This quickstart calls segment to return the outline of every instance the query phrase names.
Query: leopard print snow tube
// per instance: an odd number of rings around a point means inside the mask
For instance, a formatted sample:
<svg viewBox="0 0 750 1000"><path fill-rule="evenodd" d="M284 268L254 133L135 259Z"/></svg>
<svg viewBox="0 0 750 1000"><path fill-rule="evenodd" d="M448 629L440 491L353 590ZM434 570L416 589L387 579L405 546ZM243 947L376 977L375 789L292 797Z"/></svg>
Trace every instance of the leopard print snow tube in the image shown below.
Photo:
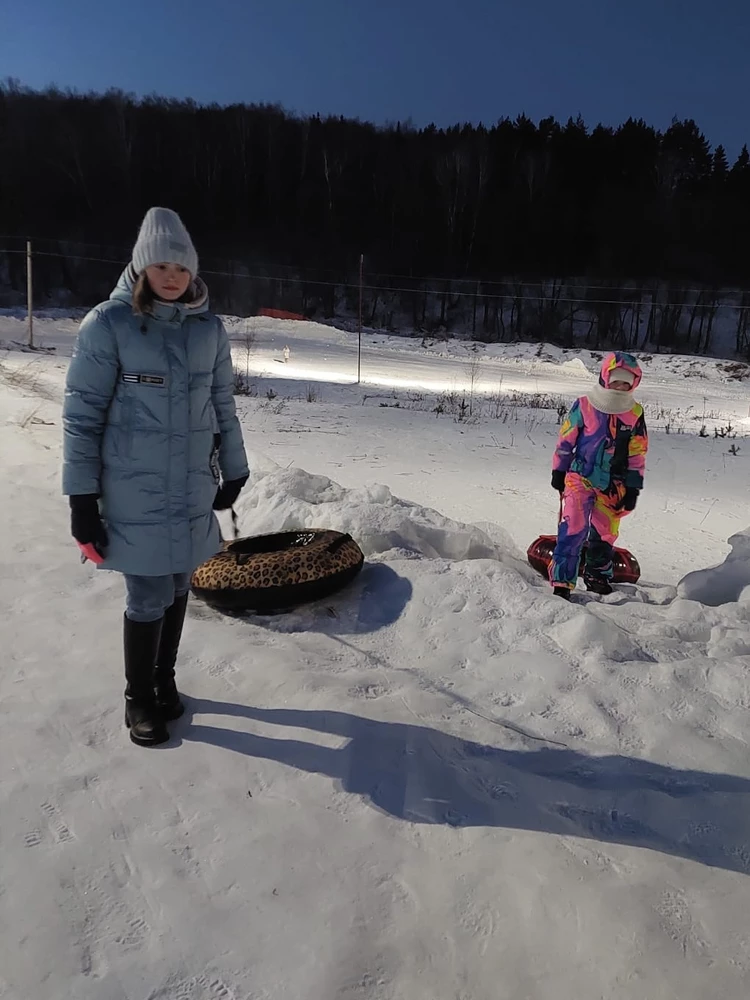
<svg viewBox="0 0 750 1000"><path fill-rule="evenodd" d="M195 595L217 609L231 611L260 611L283 610L327 596L351 582L363 567L364 557L360 548L350 535L330 530L310 529L237 539L232 542L225 542L223 550L197 568L192 578L192 588Z"/></svg>

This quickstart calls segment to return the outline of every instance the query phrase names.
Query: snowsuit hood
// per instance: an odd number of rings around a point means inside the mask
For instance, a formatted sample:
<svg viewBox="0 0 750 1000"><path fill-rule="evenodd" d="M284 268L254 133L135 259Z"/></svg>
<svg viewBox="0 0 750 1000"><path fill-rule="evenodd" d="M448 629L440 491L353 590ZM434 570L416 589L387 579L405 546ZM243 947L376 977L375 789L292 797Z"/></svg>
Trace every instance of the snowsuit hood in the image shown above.
<svg viewBox="0 0 750 1000"><path fill-rule="evenodd" d="M616 351L609 354L603 359L599 377L599 385L608 390L616 369L623 369L631 374L634 380L631 389L631 393L637 388L642 378L642 370L636 358L631 353Z"/></svg>

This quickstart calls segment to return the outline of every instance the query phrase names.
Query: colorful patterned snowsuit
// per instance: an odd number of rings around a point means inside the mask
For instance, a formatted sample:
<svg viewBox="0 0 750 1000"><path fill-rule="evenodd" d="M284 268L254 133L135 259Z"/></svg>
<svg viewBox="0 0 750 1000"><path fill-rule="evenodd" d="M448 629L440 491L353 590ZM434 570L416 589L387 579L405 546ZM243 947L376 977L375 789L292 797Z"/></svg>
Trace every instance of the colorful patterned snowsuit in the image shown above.
<svg viewBox="0 0 750 1000"><path fill-rule="evenodd" d="M626 413L608 414L596 409L587 396L577 399L562 425L553 462L553 470L566 472L562 514L557 543L550 567L550 580L554 586L574 587L578 578L581 550L586 543L586 572L600 578L610 579L612 575L613 546L618 536L621 518L628 512L618 508L628 488L642 489L648 438L642 405L635 403ZM635 376L634 389L641 380L641 370L633 355L615 351L604 360L599 381L604 388L609 388L610 373L617 367L629 369Z"/></svg>

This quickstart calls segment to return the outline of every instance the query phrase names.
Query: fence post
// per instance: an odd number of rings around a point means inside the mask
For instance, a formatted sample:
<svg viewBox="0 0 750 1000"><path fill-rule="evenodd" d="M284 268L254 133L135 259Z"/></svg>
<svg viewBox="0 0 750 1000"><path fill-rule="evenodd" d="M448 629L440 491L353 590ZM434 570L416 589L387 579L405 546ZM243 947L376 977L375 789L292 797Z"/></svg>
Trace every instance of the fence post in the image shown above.
<svg viewBox="0 0 750 1000"><path fill-rule="evenodd" d="M363 298L363 275L364 255L360 254L359 285L359 298L358 321L358 373L357 384L361 384L361 350L362 328Z"/></svg>
<svg viewBox="0 0 750 1000"><path fill-rule="evenodd" d="M27 301L28 323L28 340L30 348L34 349L33 330L33 288L32 265L32 246L31 241L27 241L26 248L27 280Z"/></svg>

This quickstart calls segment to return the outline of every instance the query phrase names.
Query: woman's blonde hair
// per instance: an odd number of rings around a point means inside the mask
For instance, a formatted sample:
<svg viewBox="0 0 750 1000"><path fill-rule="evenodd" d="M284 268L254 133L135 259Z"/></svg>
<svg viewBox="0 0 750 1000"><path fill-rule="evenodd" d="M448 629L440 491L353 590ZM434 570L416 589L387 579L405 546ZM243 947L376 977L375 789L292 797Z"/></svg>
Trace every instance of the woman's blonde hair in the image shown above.
<svg viewBox="0 0 750 1000"><path fill-rule="evenodd" d="M144 270L138 277L132 294L133 312L137 315L143 315L151 311L151 307L156 298Z"/></svg>

